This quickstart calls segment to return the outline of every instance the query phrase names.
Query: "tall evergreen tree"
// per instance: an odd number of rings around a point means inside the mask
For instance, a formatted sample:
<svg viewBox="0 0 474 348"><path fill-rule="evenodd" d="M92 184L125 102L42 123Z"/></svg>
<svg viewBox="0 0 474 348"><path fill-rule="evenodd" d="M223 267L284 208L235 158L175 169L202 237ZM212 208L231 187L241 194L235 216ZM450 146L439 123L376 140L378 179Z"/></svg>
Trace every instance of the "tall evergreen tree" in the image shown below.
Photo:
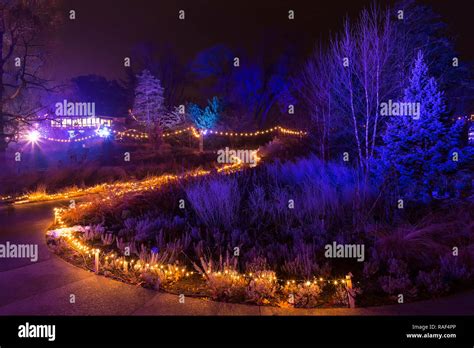
<svg viewBox="0 0 474 348"><path fill-rule="evenodd" d="M393 116L388 120L384 141L385 145L383 156L385 163L394 169L399 179L398 183L401 191L401 196L427 201L431 199L432 192L436 189L438 179L444 165L448 160L448 156L451 144L448 143L449 131L444 125L442 121L446 109L443 94L439 89L437 83L434 78L429 76L428 69L421 51L419 51L415 60L408 85L404 93L404 102L419 103L419 117L405 116Z"/></svg>
<svg viewBox="0 0 474 348"><path fill-rule="evenodd" d="M137 75L137 85L135 91L135 98L133 112L136 119L145 126L148 131L154 131L157 126L159 126L159 120L164 111L163 108L164 99L163 94L164 91L159 80L152 75L149 70L143 70L141 74Z"/></svg>

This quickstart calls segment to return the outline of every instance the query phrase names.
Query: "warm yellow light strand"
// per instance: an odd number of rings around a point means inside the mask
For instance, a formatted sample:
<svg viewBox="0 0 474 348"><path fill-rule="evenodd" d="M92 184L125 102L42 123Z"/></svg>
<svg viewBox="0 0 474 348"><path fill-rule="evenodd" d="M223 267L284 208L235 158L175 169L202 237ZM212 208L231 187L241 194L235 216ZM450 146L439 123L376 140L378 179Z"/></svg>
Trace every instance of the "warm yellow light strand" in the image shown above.
<svg viewBox="0 0 474 348"><path fill-rule="evenodd" d="M115 259L117 268L122 269L125 261L131 267L135 267L135 270L144 271L152 271L159 267L160 269L169 268L164 274L174 279L178 276L187 277L195 273L187 270L184 266L156 264L150 265L139 259L127 259L115 255L115 252L110 252L106 255L98 248L93 248L84 243L82 240L74 236L72 230L68 230L58 234L54 238L62 237L77 251L89 256L99 253L104 255L104 260ZM289 285L293 284L309 286L314 284L329 283L335 285L346 285L347 279L326 279L314 276L309 279L313 280L303 279L296 280L294 279L289 280L275 277L272 272L262 274L246 273L240 273L234 270L225 270L223 271L209 271L202 275L204 278L212 276L218 277L223 276L229 276L237 279L241 278L256 282L261 281L277 281ZM54 215L56 225L63 229L67 227L62 218L62 214L67 210L62 208L54 208ZM54 230L47 233L52 237ZM123 260L118 259L123 258Z"/></svg>
<svg viewBox="0 0 474 348"><path fill-rule="evenodd" d="M284 134L298 136L305 136L309 133L301 130L294 130L282 127L283 126L276 126L269 129L251 132L218 131L209 130L205 131L201 131L193 127L189 127L171 132L163 133L160 137L168 137L182 134L189 131L195 138L200 138L203 133L221 136L236 137L252 137L264 135L275 132L279 132ZM148 139L149 135L134 129L130 129L123 131L113 131L113 133L117 135L119 139L125 138L136 139ZM64 143L79 142L99 137L95 134L89 136L70 139L63 139L51 137L41 137L42 139L55 142Z"/></svg>

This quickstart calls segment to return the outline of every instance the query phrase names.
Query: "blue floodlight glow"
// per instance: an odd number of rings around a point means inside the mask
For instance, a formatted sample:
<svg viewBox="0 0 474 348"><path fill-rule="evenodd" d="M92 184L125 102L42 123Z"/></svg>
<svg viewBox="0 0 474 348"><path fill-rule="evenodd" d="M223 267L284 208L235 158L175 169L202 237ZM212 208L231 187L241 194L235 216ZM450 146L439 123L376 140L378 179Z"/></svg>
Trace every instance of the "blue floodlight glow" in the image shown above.
<svg viewBox="0 0 474 348"><path fill-rule="evenodd" d="M95 131L98 136L102 138L108 138L111 134L111 132L109 128L104 126L104 127L99 128Z"/></svg>

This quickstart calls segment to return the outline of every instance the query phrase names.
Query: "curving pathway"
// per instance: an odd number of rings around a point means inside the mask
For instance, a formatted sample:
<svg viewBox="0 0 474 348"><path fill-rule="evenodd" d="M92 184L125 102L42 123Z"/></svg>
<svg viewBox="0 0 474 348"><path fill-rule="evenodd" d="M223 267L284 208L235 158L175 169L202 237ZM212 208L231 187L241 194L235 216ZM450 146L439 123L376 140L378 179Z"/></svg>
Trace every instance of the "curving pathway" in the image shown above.
<svg viewBox="0 0 474 348"><path fill-rule="evenodd" d="M331 309L287 309L223 303L191 298L186 298L184 304L179 303L177 296L158 292L126 284L103 277L73 266L50 252L45 243L44 233L51 223L53 216L53 208L61 205L59 201L7 207L0 207L0 243L38 244L38 260L34 264L27 259L0 259L0 315L472 315L474 311L474 290L445 298L408 304L377 307L349 309L345 308ZM75 302L71 303L72 294L75 298Z"/></svg>

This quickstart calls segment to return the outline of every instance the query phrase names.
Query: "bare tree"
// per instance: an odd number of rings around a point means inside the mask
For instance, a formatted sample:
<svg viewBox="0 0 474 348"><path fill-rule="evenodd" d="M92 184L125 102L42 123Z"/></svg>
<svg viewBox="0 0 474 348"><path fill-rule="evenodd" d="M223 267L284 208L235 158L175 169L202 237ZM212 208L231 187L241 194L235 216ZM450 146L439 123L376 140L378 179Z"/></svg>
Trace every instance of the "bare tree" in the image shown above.
<svg viewBox="0 0 474 348"><path fill-rule="evenodd" d="M370 160L374 153L376 141L379 118L379 108L381 100L389 94L391 89L387 82L392 75L392 70L387 67L390 57L392 53L390 49L393 38L392 33L393 29L388 11L381 11L375 4L368 10L363 10L355 30L355 40L357 44L357 57L355 75L357 78L357 82L361 89L362 99L360 114L362 119L364 139L364 158L365 168L368 173L369 170Z"/></svg>
<svg viewBox="0 0 474 348"><path fill-rule="evenodd" d="M356 87L354 83L354 78L356 67L356 45L350 25L349 20L345 20L343 32L339 39L332 40L331 49L336 69L333 77L334 91L340 104L339 105L342 109L347 105L349 108L350 116L352 121L355 140L357 148L359 166L363 164L363 159L361 142L359 132L360 134L356 103L358 99L356 93Z"/></svg>
<svg viewBox="0 0 474 348"><path fill-rule="evenodd" d="M28 125L37 120L37 116L42 107L38 103L32 102L35 91L49 91L48 81L41 76L43 65L45 58L44 47L41 43L40 36L42 31L57 20L53 1L25 0L5 0L0 2L0 38L1 42L0 51L0 163L4 162L7 148L10 143L18 140L19 133L24 125Z"/></svg>
<svg viewBox="0 0 474 348"><path fill-rule="evenodd" d="M333 74L330 78L334 99L338 109L338 116L343 118L346 113L350 115L352 123L354 136L357 149L359 163L367 174L370 170L371 160L375 153L375 149L379 136L378 131L380 127L379 109L381 101L396 95L397 87L390 83L397 71L393 67L393 27L388 10L382 11L374 5L370 10L363 10L356 25L352 25L346 19L342 34L332 40L330 55L332 55L335 68Z"/></svg>

